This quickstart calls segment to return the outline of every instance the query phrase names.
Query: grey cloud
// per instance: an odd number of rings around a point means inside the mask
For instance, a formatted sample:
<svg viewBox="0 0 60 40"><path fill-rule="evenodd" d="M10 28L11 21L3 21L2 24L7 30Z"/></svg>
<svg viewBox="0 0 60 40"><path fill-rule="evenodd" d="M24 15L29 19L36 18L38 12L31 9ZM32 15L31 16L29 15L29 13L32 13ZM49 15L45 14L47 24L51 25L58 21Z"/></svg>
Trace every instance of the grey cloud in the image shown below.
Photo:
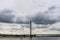
<svg viewBox="0 0 60 40"><path fill-rule="evenodd" d="M50 30L53 31L51 30L60 31L60 27L55 26L57 27L51 26L53 27L48 27L47 30Z"/></svg>
<svg viewBox="0 0 60 40"><path fill-rule="evenodd" d="M10 30L20 30L20 28L10 28Z"/></svg>
<svg viewBox="0 0 60 40"><path fill-rule="evenodd" d="M0 28L0 30L3 30L3 28Z"/></svg>
<svg viewBox="0 0 60 40"><path fill-rule="evenodd" d="M53 24L48 27L47 30L51 30L60 31L60 22L57 22Z"/></svg>
<svg viewBox="0 0 60 40"><path fill-rule="evenodd" d="M8 9L3 9L5 10L0 11L0 22L4 22L9 23L13 22L14 15L13 17L12 13L11 15L12 11Z"/></svg>
<svg viewBox="0 0 60 40"><path fill-rule="evenodd" d="M50 29L47 30L53 30L60 31L60 28L52 28Z"/></svg>
<svg viewBox="0 0 60 40"><path fill-rule="evenodd" d="M54 15L56 11L56 7L54 6L50 7L47 11L44 12L39 12L36 15L32 16L30 19L32 19L33 22L37 24L53 24L53 23L59 22L60 19L59 17L60 17L60 15L56 15L57 17L55 18L55 15ZM54 10L53 9L54 9ZM53 11L52 10L53 10ZM53 13L52 13L53 12ZM58 13L59 14L59 13Z"/></svg>
<svg viewBox="0 0 60 40"><path fill-rule="evenodd" d="M56 22L58 20L53 19L53 20L50 19L49 12L50 11L53 9L57 9L55 8L57 7L53 6L47 9L49 10L44 12L38 12L35 16L35 13L33 17L32 15L32 17L30 16L26 18L28 19L30 19L34 22L32 23L41 24L52 24ZM8 10L10 9L6 9L2 11L0 11L0 22L13 23L13 21L14 15L10 14L14 11ZM24 20L23 18L19 17L18 17L15 22L15 23L19 23L24 24L24 23L28 24L29 22L29 20ZM30 17L31 17L32 18L28 18Z"/></svg>
<svg viewBox="0 0 60 40"><path fill-rule="evenodd" d="M47 9L52 10L56 9L56 6L52 6Z"/></svg>
<svg viewBox="0 0 60 40"><path fill-rule="evenodd" d="M36 12L38 13L33 15L35 16L28 16L27 19L31 19L33 23L40 24L52 24L58 21L57 20L59 21L60 19L51 19L53 17L51 17L49 12L54 9L55 11L56 7L57 6L51 6L53 7L49 7L47 11L43 12ZM4 9L6 10L0 11L0 22L13 23L14 14L13 16L12 13L12 12L14 12L8 9ZM19 23L24 24L24 23L28 24L29 22L29 20L26 20L20 17L18 17L15 22L15 23ZM58 18L60 17L59 15ZM53 12L54 12L54 11L53 10ZM53 16L54 16L54 15L53 14Z"/></svg>
<svg viewBox="0 0 60 40"><path fill-rule="evenodd" d="M51 20L49 19L49 15L45 13L37 13L39 14L35 15L37 17L32 17L32 21L37 24L52 24L56 22L56 20Z"/></svg>
<svg viewBox="0 0 60 40"><path fill-rule="evenodd" d="M27 24L29 23L29 21L24 19L20 17L19 16L16 20L16 23Z"/></svg>
<svg viewBox="0 0 60 40"><path fill-rule="evenodd" d="M6 14L14 12L8 9L5 9L0 12L2 14Z"/></svg>
<svg viewBox="0 0 60 40"><path fill-rule="evenodd" d="M42 25L37 25L36 29L37 28L41 29L39 28L44 29L46 29L50 26L48 25L44 25L40 26Z"/></svg>
<svg viewBox="0 0 60 40"><path fill-rule="evenodd" d="M60 15L57 15L56 19L54 15L54 14L56 11L57 7L56 6L52 6L50 7L49 7L47 11L43 12L38 12L32 16L28 16L25 18L30 19L31 19L33 23L40 24L52 24L58 22L59 22L60 18L59 19ZM28 24L29 22L29 20L26 20L20 17L17 18L15 23L19 23L24 24L24 23ZM11 16L10 16L11 18L13 17ZM51 17L51 15L52 15L52 16ZM55 19L54 20L54 18L55 18Z"/></svg>

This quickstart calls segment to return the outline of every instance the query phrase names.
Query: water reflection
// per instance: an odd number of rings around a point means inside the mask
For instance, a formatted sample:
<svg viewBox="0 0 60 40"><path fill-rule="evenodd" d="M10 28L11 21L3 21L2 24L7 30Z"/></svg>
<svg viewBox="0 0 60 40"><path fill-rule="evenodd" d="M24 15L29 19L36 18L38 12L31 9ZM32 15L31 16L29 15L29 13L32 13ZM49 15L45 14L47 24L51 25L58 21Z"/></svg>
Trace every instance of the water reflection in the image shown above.
<svg viewBox="0 0 60 40"><path fill-rule="evenodd" d="M32 40L32 38L29 39Z"/></svg>
<svg viewBox="0 0 60 40"><path fill-rule="evenodd" d="M60 37L35 37L33 38L0 38L0 40L60 40Z"/></svg>

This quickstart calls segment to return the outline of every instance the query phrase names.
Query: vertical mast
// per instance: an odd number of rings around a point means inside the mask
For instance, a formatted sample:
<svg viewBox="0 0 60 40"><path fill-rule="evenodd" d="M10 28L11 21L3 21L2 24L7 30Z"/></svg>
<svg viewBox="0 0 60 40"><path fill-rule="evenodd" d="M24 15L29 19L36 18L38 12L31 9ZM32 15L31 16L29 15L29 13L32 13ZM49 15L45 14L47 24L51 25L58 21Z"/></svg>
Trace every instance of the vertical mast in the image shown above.
<svg viewBox="0 0 60 40"><path fill-rule="evenodd" d="M30 37L31 39L32 31L32 21L30 19Z"/></svg>

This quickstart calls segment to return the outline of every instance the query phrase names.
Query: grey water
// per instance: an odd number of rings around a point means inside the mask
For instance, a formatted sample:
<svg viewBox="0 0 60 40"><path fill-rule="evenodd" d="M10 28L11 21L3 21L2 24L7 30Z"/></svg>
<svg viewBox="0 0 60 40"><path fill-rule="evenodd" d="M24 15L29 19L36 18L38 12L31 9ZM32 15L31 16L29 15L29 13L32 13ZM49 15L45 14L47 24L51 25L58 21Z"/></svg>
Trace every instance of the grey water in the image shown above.
<svg viewBox="0 0 60 40"><path fill-rule="evenodd" d="M60 37L35 37L31 39L29 38L21 38L23 39L19 38L0 38L0 40L60 40Z"/></svg>

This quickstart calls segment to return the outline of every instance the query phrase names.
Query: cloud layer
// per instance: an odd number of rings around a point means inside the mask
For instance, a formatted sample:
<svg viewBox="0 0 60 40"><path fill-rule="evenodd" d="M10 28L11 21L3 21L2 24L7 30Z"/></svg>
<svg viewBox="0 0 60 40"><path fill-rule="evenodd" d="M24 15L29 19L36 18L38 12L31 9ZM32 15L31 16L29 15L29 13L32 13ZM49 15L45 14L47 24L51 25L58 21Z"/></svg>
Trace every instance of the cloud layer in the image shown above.
<svg viewBox="0 0 60 40"><path fill-rule="evenodd" d="M3 23L1 22L5 23L9 23L7 24L11 23L15 23L26 24L27 23L28 24L30 20L33 22L33 29L38 28L45 30L43 31L47 30L45 31L49 30L53 30L60 31L60 26L59 28L60 24L60 0L45 0L47 1L43 0L4 0L2 1L0 0L0 22ZM13 28L10 30L19 30L19 28L15 29L17 28ZM28 25L26 27L30 28L28 26ZM0 28L1 30L4 28Z"/></svg>
<svg viewBox="0 0 60 40"><path fill-rule="evenodd" d="M60 10L58 7L54 6L51 7L47 9L49 10L43 12L39 12L35 15L30 18L32 19L34 23L41 24L52 24L58 22L60 22L60 16L59 12L60 14L59 10Z"/></svg>
<svg viewBox="0 0 60 40"><path fill-rule="evenodd" d="M8 9L3 9L5 10L0 11L0 22L12 23L13 21L14 16L12 15L12 11Z"/></svg>
<svg viewBox="0 0 60 40"><path fill-rule="evenodd" d="M29 23L29 20L32 20L33 23L40 24L52 24L58 22L60 22L59 20L60 20L59 16L60 18L60 13L59 15L60 11L59 13L59 8L55 6L51 6L53 7L48 8L48 10L43 12L40 12L40 11L36 13L33 15L28 16L28 15L24 17L25 16L20 17L22 16L17 16L12 13L15 13L11 10L7 9L2 10L0 13L0 22L13 23Z"/></svg>
<svg viewBox="0 0 60 40"><path fill-rule="evenodd" d="M59 22L60 18L59 19L60 15L59 12L60 14L59 9L60 6L59 5L60 1L59 3L60 0L53 0L55 1L51 0L46 0L48 1L41 0L43 1L39 0L28 0L30 1L26 0L4 0L0 2L0 4L3 4L1 5L0 6L0 11L1 9L0 17L1 15L0 21L2 22L6 22L11 23L9 22L22 23L29 23L29 20L31 20L35 23L42 24L52 24L56 22ZM9 10L6 10L7 9ZM12 12L13 11L15 12ZM12 15L13 14L15 15ZM7 16L7 17L6 18L6 16ZM13 16L14 16L14 17L13 18Z"/></svg>

